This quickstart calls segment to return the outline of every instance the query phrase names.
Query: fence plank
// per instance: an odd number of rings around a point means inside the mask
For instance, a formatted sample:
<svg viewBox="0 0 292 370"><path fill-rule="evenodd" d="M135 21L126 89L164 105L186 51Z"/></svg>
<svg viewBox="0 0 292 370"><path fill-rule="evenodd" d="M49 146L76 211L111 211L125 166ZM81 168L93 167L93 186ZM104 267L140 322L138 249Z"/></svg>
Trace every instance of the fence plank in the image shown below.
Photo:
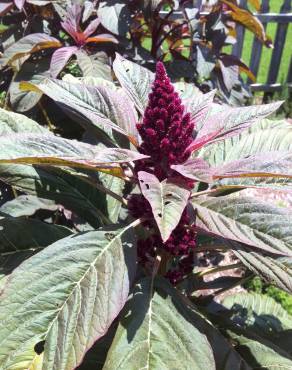
<svg viewBox="0 0 292 370"><path fill-rule="evenodd" d="M250 68L253 74L257 77L259 69L260 61L262 53L263 44L255 37L254 37L250 62ZM269 0L263 0L261 8L261 12L264 13L262 12L268 13L269 11ZM263 22L263 26L265 30L267 25L267 24ZM249 78L247 83L251 83L252 82Z"/></svg>
<svg viewBox="0 0 292 370"><path fill-rule="evenodd" d="M236 28L237 34L237 40L232 49L232 54L238 57L239 58L241 57L243 48L244 41L245 29L243 26L239 25L238 24ZM248 7L247 6L247 0L241 0L240 2L240 6L244 8Z"/></svg>
<svg viewBox="0 0 292 370"><path fill-rule="evenodd" d="M276 82L278 74L285 42L286 40L286 36L288 27L288 23L279 23L277 28L275 42L275 48L274 48L269 69L269 72L267 82L268 84L272 84ZM291 11L291 0L285 0L281 8L281 13L287 13Z"/></svg>

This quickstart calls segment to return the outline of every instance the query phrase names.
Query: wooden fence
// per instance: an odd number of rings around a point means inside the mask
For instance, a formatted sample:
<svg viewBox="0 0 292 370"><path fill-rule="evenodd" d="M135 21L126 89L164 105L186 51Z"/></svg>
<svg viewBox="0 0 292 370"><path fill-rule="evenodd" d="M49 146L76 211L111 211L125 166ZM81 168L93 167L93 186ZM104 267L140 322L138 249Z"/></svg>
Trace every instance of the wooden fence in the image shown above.
<svg viewBox="0 0 292 370"><path fill-rule="evenodd" d="M277 23L277 27L274 41L274 47L268 71L267 79L265 83L252 83L249 81L252 91L263 91L267 93L271 93L277 91L281 91L284 85L292 90L292 40L287 40L290 42L286 44L290 50L290 66L287 71L283 71L287 74L286 79L283 83L277 82L278 75L284 48L286 40L289 23L292 22L292 0L277 0L282 2L280 13L269 13L270 8L269 5L270 0L262 0L261 11L254 14L262 23L265 29L268 23ZM258 76L259 68L262 55L263 44L254 37L252 45L251 56L248 66L256 77ZM232 54L241 57L243 50L245 32L245 28L238 24L237 29L237 40L232 49ZM199 7L202 0L193 0L194 7ZM247 7L247 0L240 0L241 7ZM181 17L181 13L176 11L177 17Z"/></svg>

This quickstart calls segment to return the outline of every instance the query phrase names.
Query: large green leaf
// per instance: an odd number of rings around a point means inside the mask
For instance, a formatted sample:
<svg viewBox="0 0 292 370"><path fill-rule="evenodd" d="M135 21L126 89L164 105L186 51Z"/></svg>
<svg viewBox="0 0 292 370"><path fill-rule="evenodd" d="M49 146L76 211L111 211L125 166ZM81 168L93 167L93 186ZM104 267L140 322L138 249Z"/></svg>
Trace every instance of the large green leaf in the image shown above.
<svg viewBox="0 0 292 370"><path fill-rule="evenodd" d="M31 62L27 61L16 75L11 84L9 89L9 93L11 104L14 110L21 112L25 112L31 109L38 103L42 96L42 94L37 92L31 91L30 92L19 90L19 83L22 81L29 81L29 82L37 85L41 82L46 78L50 77L50 56L46 57L43 57L39 60L35 60Z"/></svg>
<svg viewBox="0 0 292 370"><path fill-rule="evenodd" d="M136 285L133 296L126 306L114 340L105 363L104 370L153 369L165 370L182 368L192 370L215 369L215 363L210 346L205 336L196 327L196 323L193 319L191 311L185 307L177 293L166 280L158 279L154 281L150 278L145 278Z"/></svg>
<svg viewBox="0 0 292 370"><path fill-rule="evenodd" d="M291 370L292 366L292 358L288 351L280 347L276 344L258 335L255 335L253 331L240 329L238 325L229 327L228 333L234 342L236 343L235 348L250 366L254 369L281 370Z"/></svg>
<svg viewBox="0 0 292 370"><path fill-rule="evenodd" d="M32 195L21 195L11 200L6 202L0 207L0 211L13 217L30 216L34 215L38 210L43 210L56 211L59 207L54 201L37 197Z"/></svg>
<svg viewBox="0 0 292 370"><path fill-rule="evenodd" d="M36 219L29 219L22 217L18 218L10 217L4 217L1 213L0 224L0 252L6 252L44 247L50 244L71 234L70 230L64 227L43 222Z"/></svg>
<svg viewBox="0 0 292 370"><path fill-rule="evenodd" d="M146 68L142 67L137 64L125 59L116 53L116 57L113 64L113 68L116 76L128 95L132 100L135 104L140 113L143 114L147 104L152 82L154 81L154 74Z"/></svg>
<svg viewBox="0 0 292 370"><path fill-rule="evenodd" d="M196 221L196 225L203 230L209 233L224 237L231 240L238 241L266 252L292 256L292 243L291 245L292 226L291 222L292 216L291 211L273 206L254 198L229 196L215 198L205 199L192 198L192 204L197 214Z"/></svg>
<svg viewBox="0 0 292 370"><path fill-rule="evenodd" d="M29 118L24 115L4 110L4 109L0 108L0 136L2 136L14 133L27 133L46 134L44 135L50 134L48 130Z"/></svg>
<svg viewBox="0 0 292 370"><path fill-rule="evenodd" d="M274 102L274 103L262 105L257 105L245 107L236 107L238 108L225 107L220 111L206 117L205 122L203 123L201 128L198 132L197 139L205 137L209 135L214 134L213 142L222 140L232 136L237 135L248 128L257 121L271 114L279 108L282 102Z"/></svg>
<svg viewBox="0 0 292 370"><path fill-rule="evenodd" d="M263 120L258 123L249 129L249 131L210 146L201 150L200 154L210 165L215 167L223 165L228 166L233 160L239 160L263 153L282 151L291 151L292 145L292 132L291 125L284 121L277 121ZM261 188L271 188L276 189L291 188L291 179L277 178L247 178L239 178L223 179L217 182L217 186L234 186L238 187L253 186Z"/></svg>
<svg viewBox="0 0 292 370"><path fill-rule="evenodd" d="M228 296L223 300L222 304L228 309L232 311L232 320L239 325L253 328L255 330L261 334L264 332L269 335L286 330L291 329L292 325L292 318L282 306L269 296L255 293L249 293L239 293Z"/></svg>
<svg viewBox="0 0 292 370"><path fill-rule="evenodd" d="M73 140L66 139L52 135L22 134L15 134L12 139L6 136L0 137L0 163L34 164L45 165L79 167L89 169L103 169L118 176L122 176L122 171L114 164L126 162L131 162L136 160L145 158L145 156L135 151L118 148L107 148L101 149L98 146Z"/></svg>
<svg viewBox="0 0 292 370"><path fill-rule="evenodd" d="M135 248L131 226L121 229L107 229L84 233L60 240L26 261L13 272L1 296L0 309L0 365L2 369L21 368L32 368L40 358L36 353L36 345L45 340L42 369L70 370L76 367L81 361L85 353L99 337L102 337L123 306L128 296L129 288L135 272Z"/></svg>
<svg viewBox="0 0 292 370"><path fill-rule="evenodd" d="M0 165L0 179L4 182L27 194L35 195L41 198L54 200L59 204L72 211L84 220L88 222L94 227L98 227L102 224L107 221L106 212L105 194L97 189L94 183L88 182L86 178L76 176L78 174L51 167L37 167L22 165Z"/></svg>
<svg viewBox="0 0 292 370"><path fill-rule="evenodd" d="M231 246L235 248L233 250L235 254L247 268L253 272L258 276L268 283L275 285L280 288L292 294L292 268L280 258L273 258L268 256L264 256L259 253L252 251L248 248L238 246L232 242Z"/></svg>
<svg viewBox="0 0 292 370"><path fill-rule="evenodd" d="M288 351L279 343L275 339L275 343L274 343L262 335L264 332L258 333L252 328L240 326L239 322L237 320L236 324L228 318L228 311L225 310L214 315L212 313L212 321L215 321L217 325L219 324L222 330L231 340L235 349L253 369L280 370L290 370L292 367L292 358ZM285 339L289 340L289 334ZM284 330L283 334L287 332Z"/></svg>
<svg viewBox="0 0 292 370"><path fill-rule="evenodd" d="M292 127L281 121L275 121L263 120L248 131L243 133L238 136L233 137L221 142L219 142L201 150L200 153L200 157L204 157L212 166L216 166L233 161L233 160L246 158L250 156L264 152L279 151L289 151L292 147Z"/></svg>
<svg viewBox="0 0 292 370"><path fill-rule="evenodd" d="M34 33L26 36L22 38L5 50L5 52L0 62L0 68L1 68L8 64L10 65L14 65L16 60L17 61L21 60L22 64L31 54L47 48L56 48L61 46L61 42L59 40L44 33Z"/></svg>
<svg viewBox="0 0 292 370"><path fill-rule="evenodd" d="M151 205L152 211L163 241L166 241L179 222L182 214L186 206L190 194L189 190L167 180L161 182L153 175L144 171L139 171L138 176L142 193Z"/></svg>
<svg viewBox="0 0 292 370"><path fill-rule="evenodd" d="M69 83L64 81L53 79L46 79L44 82L36 86L28 84L22 84L22 88L27 90L40 91L47 95L51 98L74 119L78 121L85 129L98 130L104 130L106 134L111 135L112 130L128 137L132 141L136 143L137 139L133 134L137 135L137 131L133 132L136 128L137 116L133 104L126 95L101 85L93 87L82 84Z"/></svg>
<svg viewBox="0 0 292 370"><path fill-rule="evenodd" d="M101 20L101 24L108 30L113 33L120 36L125 36L129 30L130 25L131 21L131 15L129 9L129 7L125 4L110 0L110 1L101 1L97 12L98 16Z"/></svg>

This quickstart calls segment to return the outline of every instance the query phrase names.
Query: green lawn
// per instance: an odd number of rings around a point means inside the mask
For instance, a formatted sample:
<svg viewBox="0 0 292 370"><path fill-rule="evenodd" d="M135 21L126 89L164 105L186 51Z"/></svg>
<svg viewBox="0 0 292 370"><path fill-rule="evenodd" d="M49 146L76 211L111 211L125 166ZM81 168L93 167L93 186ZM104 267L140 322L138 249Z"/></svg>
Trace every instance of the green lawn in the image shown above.
<svg viewBox="0 0 292 370"><path fill-rule="evenodd" d="M286 81L288 71L292 52L291 42L292 38L292 26L290 22L288 29L286 40L282 57L277 81L280 82ZM257 82L262 83L266 82L267 77L272 53L272 49L264 47L262 53L259 71L257 78ZM244 40L242 60L248 65L249 65L253 40L254 39L253 35L250 31L246 31ZM279 13L283 0L270 0L270 12ZM268 35L274 40L275 39L277 24L275 23L269 23L266 30Z"/></svg>

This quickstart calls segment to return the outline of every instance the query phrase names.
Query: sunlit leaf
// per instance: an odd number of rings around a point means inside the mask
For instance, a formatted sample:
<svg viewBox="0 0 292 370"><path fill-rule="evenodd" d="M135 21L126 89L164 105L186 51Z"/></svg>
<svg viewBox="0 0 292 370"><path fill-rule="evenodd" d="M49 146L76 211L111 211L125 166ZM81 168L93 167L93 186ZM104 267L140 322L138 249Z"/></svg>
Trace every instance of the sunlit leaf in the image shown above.
<svg viewBox="0 0 292 370"><path fill-rule="evenodd" d="M177 225L186 206L190 192L189 190L170 181L166 180L161 182L153 175L144 171L140 171L138 174L141 190L143 195L147 199L151 206L154 217L161 234L162 240L166 241L169 237L171 233Z"/></svg>
<svg viewBox="0 0 292 370"><path fill-rule="evenodd" d="M292 234L291 219L292 215L291 211L270 205L255 198L228 196L206 199L192 198L192 204L196 212L196 225L205 232L224 237L224 238L240 242L263 251L281 255L285 255L292 256L291 232Z"/></svg>
<svg viewBox="0 0 292 370"><path fill-rule="evenodd" d="M112 345L110 349L104 366L104 370L118 369L122 370L135 369L179 369L183 365L186 369L203 370L207 368L211 370L216 368L212 351L206 337L196 327L196 321L191 312L184 304L176 291L167 281L160 279L153 281L149 278L145 278L136 285L133 296L126 306L122 318Z"/></svg>
<svg viewBox="0 0 292 370"><path fill-rule="evenodd" d="M18 59L22 58L22 62L24 62L26 58L30 56L30 54L37 52L44 49L51 48L57 48L62 46L59 40L44 33L34 33L26 36L21 39L15 43L5 50L4 56L0 59L0 67L3 67L8 64L12 65L14 61L18 60Z"/></svg>
<svg viewBox="0 0 292 370"><path fill-rule="evenodd" d="M140 66L137 64L125 59L116 53L116 57L113 64L113 68L116 75L120 83L125 90L129 97L132 99L140 113L143 114L145 108L147 104L152 82L154 81L154 73L145 68Z"/></svg>
<svg viewBox="0 0 292 370"><path fill-rule="evenodd" d="M0 309L0 364L2 368L30 368L36 356L36 345L44 340L43 368L47 370L54 369L69 369L76 368L81 361L85 353L98 338L102 337L123 306L128 296L130 285L135 273L135 247L132 229L128 228L98 230L62 239L30 258L17 268L12 274L1 296Z"/></svg>

